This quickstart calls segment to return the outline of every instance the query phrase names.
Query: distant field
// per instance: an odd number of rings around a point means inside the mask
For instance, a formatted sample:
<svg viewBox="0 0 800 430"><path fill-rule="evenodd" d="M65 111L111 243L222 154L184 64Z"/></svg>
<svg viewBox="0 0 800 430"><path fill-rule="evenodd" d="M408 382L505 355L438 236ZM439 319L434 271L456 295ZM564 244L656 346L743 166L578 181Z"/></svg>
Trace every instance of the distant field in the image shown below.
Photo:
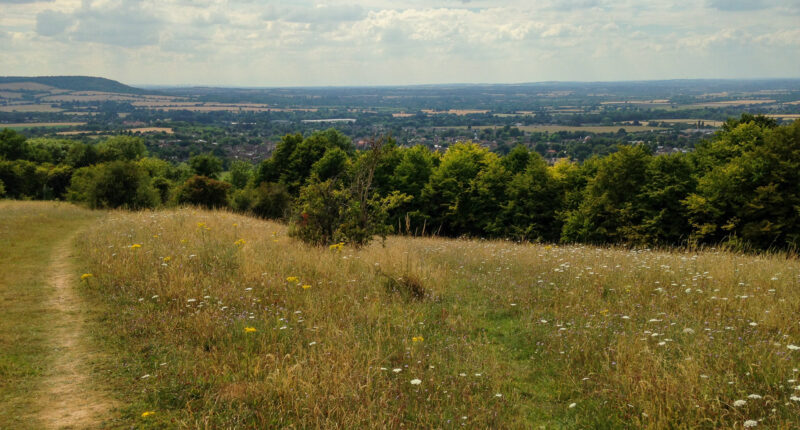
<svg viewBox="0 0 800 430"><path fill-rule="evenodd" d="M141 127L139 128L134 128L126 130L127 131L135 133L159 133L174 134L174 129L169 127Z"/></svg>
<svg viewBox="0 0 800 430"><path fill-rule="evenodd" d="M736 100L724 101L710 102L700 103L684 106L689 108L706 107L712 108L719 107L744 106L762 105L776 103L776 100L770 99L744 99L742 100Z"/></svg>
<svg viewBox="0 0 800 430"><path fill-rule="evenodd" d="M540 126L519 126L518 129L528 132L557 132L561 131L574 132L609 133L616 133L620 128L624 128L628 132L639 132L659 130L664 130L664 128L658 127L624 125L608 126L573 126L551 125L544 125ZM485 126L472 126L473 131L487 128L500 128L499 126L487 125ZM468 126L453 126L451 127L433 127L436 129L466 129Z"/></svg>
<svg viewBox="0 0 800 430"><path fill-rule="evenodd" d="M489 110L464 109L451 109L447 111L438 111L427 109L421 111L427 114L432 115L452 114L461 116L473 114L484 114L489 112Z"/></svg>
<svg viewBox="0 0 800 430"><path fill-rule="evenodd" d="M59 112L63 109L56 108L49 104L21 104L17 105L0 106L0 112Z"/></svg>
<svg viewBox="0 0 800 430"><path fill-rule="evenodd" d="M0 123L0 128L20 129L31 128L45 128L65 127L78 126L85 125L85 122L44 122L40 123L14 123L4 124Z"/></svg>
<svg viewBox="0 0 800 430"><path fill-rule="evenodd" d="M715 127L719 127L725 122L715 120L693 119L652 119L647 122L651 121L659 123L677 124L678 123L690 124L694 124L699 121L703 122L707 126Z"/></svg>

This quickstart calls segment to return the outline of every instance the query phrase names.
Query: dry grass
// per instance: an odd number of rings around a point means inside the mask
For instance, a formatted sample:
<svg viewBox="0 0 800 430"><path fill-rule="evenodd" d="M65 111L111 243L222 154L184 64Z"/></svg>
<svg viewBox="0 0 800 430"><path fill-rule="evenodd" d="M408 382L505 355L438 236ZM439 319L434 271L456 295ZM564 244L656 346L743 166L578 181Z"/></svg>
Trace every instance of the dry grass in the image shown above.
<svg viewBox="0 0 800 430"><path fill-rule="evenodd" d="M0 128L24 129L25 128L50 127L68 127L85 125L85 122L41 122L39 123L0 123Z"/></svg>
<svg viewBox="0 0 800 430"><path fill-rule="evenodd" d="M125 130L134 133L159 133L174 134L174 129L170 127L142 127L138 128L134 128Z"/></svg>
<svg viewBox="0 0 800 430"><path fill-rule="evenodd" d="M132 425L211 427L392 428L409 427L533 428L538 425L567 428L676 427L741 428L745 420L758 420L767 428L797 427L800 410L800 352L788 347L800 344L800 263L782 255L744 256L712 251L694 254L571 246L523 245L500 241L466 241L394 237L359 251L309 248L286 237L284 226L221 212L176 211L111 214L80 241L86 271L95 274L83 291L107 308L106 341L120 359L112 365ZM142 419L141 412L151 410L157 413Z"/></svg>
<svg viewBox="0 0 800 430"><path fill-rule="evenodd" d="M50 104L11 104L13 105L0 106L0 112L59 112L63 110L55 107Z"/></svg>

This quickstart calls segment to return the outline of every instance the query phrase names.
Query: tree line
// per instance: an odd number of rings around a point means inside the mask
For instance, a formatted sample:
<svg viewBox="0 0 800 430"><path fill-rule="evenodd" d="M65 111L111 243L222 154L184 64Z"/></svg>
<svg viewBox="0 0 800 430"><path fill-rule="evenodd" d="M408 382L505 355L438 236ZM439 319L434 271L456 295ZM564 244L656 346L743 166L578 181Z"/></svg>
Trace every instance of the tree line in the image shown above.
<svg viewBox="0 0 800 430"><path fill-rule="evenodd" d="M188 163L174 164L149 156L140 138L119 135L96 144L50 139L29 139L11 130L0 131L0 195L18 199L64 199L97 208L141 209L184 204L230 209L262 217L289 221L292 233L313 244L366 243L374 236L388 233L503 238L521 241L666 246L721 244L750 249L794 249L800 241L800 120L782 127L767 117L746 114L726 122L718 133L688 154L653 155L645 145L619 146L615 152L579 163L563 160L549 166L539 154L519 145L503 156L470 142L457 143L441 153L419 146L404 149L386 137L371 140L367 148L358 148L337 129L284 136L270 157L255 165L239 161L231 162L224 173L222 160L210 154L196 155Z"/></svg>

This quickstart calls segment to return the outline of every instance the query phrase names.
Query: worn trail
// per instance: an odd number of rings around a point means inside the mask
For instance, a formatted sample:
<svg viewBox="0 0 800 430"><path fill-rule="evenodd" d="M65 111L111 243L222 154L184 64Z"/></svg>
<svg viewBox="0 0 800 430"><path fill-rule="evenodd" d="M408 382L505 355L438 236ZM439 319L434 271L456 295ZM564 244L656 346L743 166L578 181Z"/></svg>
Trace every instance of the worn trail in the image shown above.
<svg viewBox="0 0 800 430"><path fill-rule="evenodd" d="M40 403L38 420L45 429L69 429L100 428L109 417L114 406L113 402L101 387L102 383L92 372L92 364L97 362L97 358L100 352L92 348L88 334L88 310L76 291L77 278L72 266L72 235L55 246L49 269L48 285L50 290L50 297L47 309L52 313L51 342L53 361L43 378L37 397Z"/></svg>

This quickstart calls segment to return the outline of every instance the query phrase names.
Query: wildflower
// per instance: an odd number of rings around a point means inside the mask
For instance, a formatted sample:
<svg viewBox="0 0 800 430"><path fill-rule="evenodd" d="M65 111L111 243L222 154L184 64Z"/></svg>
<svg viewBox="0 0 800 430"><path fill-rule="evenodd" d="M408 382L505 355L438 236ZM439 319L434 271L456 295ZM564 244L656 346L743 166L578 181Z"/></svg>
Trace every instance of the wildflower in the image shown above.
<svg viewBox="0 0 800 430"><path fill-rule="evenodd" d="M547 245L543 248L546 250L551 250L552 248L552 246L551 245Z"/></svg>
<svg viewBox="0 0 800 430"><path fill-rule="evenodd" d="M743 427L748 428L756 427L758 423L754 420L748 420L744 422Z"/></svg>
<svg viewBox="0 0 800 430"><path fill-rule="evenodd" d="M746 405L747 402L744 400L735 400L733 404L734 407L740 407Z"/></svg>
<svg viewBox="0 0 800 430"><path fill-rule="evenodd" d="M695 332L692 328L688 328L688 327L683 329L683 333L690 334L694 334Z"/></svg>
<svg viewBox="0 0 800 430"><path fill-rule="evenodd" d="M240 238L240 239L234 242L234 245L241 246L243 246L246 242L245 240Z"/></svg>
<svg viewBox="0 0 800 430"><path fill-rule="evenodd" d="M286 281L290 283L299 283L299 278L295 276L290 276L286 278Z"/></svg>
<svg viewBox="0 0 800 430"><path fill-rule="evenodd" d="M139 244L132 244L134 245L130 245L130 249L133 250L140 248L141 248L141 245Z"/></svg>
<svg viewBox="0 0 800 430"><path fill-rule="evenodd" d="M146 418L150 416L155 414L155 412L153 411L145 411L147 412L143 412L141 415L142 418Z"/></svg>
<svg viewBox="0 0 800 430"><path fill-rule="evenodd" d="M570 409L574 408L578 405L576 403L572 403L567 407Z"/></svg>
<svg viewBox="0 0 800 430"><path fill-rule="evenodd" d="M796 346L796 345L791 344L787 346L787 348L793 351L798 350L800 350L800 346Z"/></svg>
<svg viewBox="0 0 800 430"><path fill-rule="evenodd" d="M311 288L311 285L309 284L306 284L302 285L303 290L304 289L308 289Z"/></svg>
<svg viewBox="0 0 800 430"><path fill-rule="evenodd" d="M206 228L206 224L203 222L198 222L197 225L197 227L201 229Z"/></svg>
<svg viewBox="0 0 800 430"><path fill-rule="evenodd" d="M419 379L413 379L409 382L413 385L417 385L421 384L422 381Z"/></svg>
<svg viewBox="0 0 800 430"><path fill-rule="evenodd" d="M331 251L335 251L337 252L341 251L344 245L344 243L343 242L339 242L339 243L328 246Z"/></svg>
<svg viewBox="0 0 800 430"><path fill-rule="evenodd" d="M395 373L398 373L402 371L402 368L395 368L391 370Z"/></svg>
<svg viewBox="0 0 800 430"><path fill-rule="evenodd" d="M497 393L496 392L495 397L500 398L502 397L502 394L501 393Z"/></svg>
<svg viewBox="0 0 800 430"><path fill-rule="evenodd" d="M162 259L164 263L169 263L167 262L171 261L171 257L169 256L165 256L167 257L163 257L163 259Z"/></svg>
<svg viewBox="0 0 800 430"><path fill-rule="evenodd" d="M245 327L244 330L245 333L252 333L257 331L257 329L253 327Z"/></svg>
<svg viewBox="0 0 800 430"><path fill-rule="evenodd" d="M800 402L800 397L796 396L790 396L790 400L793 401L795 401Z"/></svg>
<svg viewBox="0 0 800 430"><path fill-rule="evenodd" d="M761 395L755 394L752 394L748 395L748 398L753 399L761 399L762 397Z"/></svg>
<svg viewBox="0 0 800 430"><path fill-rule="evenodd" d="M417 342L422 342L424 340L423 336L414 336L416 337L412 337L412 342L416 343Z"/></svg>
<svg viewBox="0 0 800 430"><path fill-rule="evenodd" d="M233 223L233 225L232 223L233 227L238 227L238 223Z"/></svg>
<svg viewBox="0 0 800 430"><path fill-rule="evenodd" d="M85 273L81 275L80 279L83 281L84 281L94 276L90 273Z"/></svg>

